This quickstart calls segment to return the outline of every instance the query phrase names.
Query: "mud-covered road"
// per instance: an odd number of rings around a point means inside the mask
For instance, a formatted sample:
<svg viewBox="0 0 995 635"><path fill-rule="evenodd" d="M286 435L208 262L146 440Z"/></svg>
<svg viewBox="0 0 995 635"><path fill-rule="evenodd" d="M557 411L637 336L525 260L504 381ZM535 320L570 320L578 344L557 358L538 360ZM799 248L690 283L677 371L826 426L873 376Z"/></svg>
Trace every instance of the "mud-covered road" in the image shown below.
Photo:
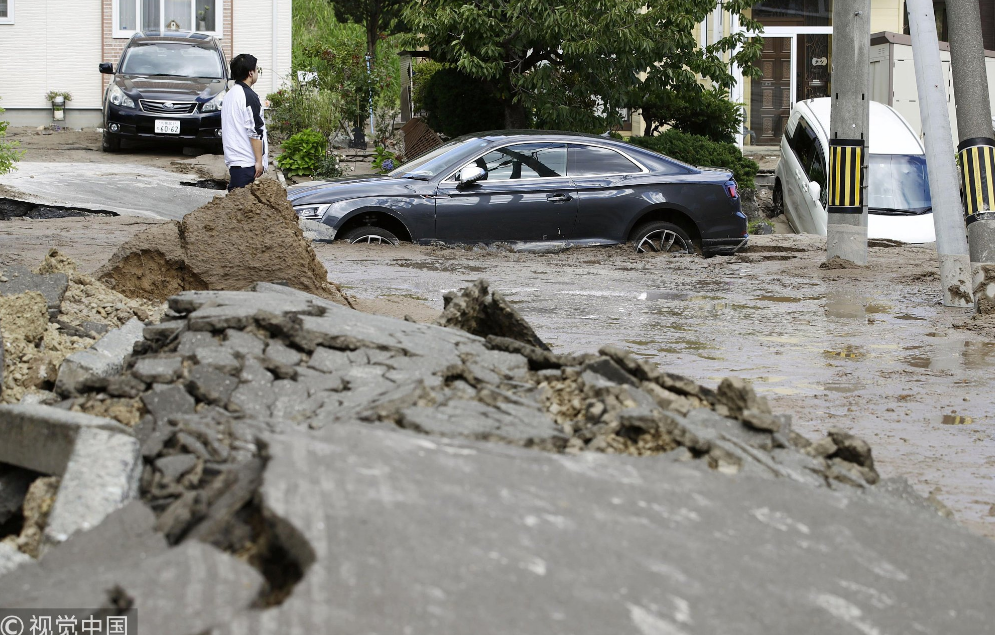
<svg viewBox="0 0 995 635"><path fill-rule="evenodd" d="M870 439L884 475L906 475L923 495L934 492L970 530L995 538L995 338L995 321L974 320L969 310L942 307L935 253L930 247L871 247L868 268L820 270L825 258L824 239L799 236L755 237L749 253L729 258L643 257L622 249L580 249L548 255L406 246L398 249L335 245L319 246L318 253L334 279L357 297L395 300L399 311L412 300L424 301L441 311L443 293L485 276L512 301L556 351L587 351L608 343L624 345L674 371L712 386L730 373L751 379L779 412L792 412L798 430L813 437L836 425Z"/></svg>

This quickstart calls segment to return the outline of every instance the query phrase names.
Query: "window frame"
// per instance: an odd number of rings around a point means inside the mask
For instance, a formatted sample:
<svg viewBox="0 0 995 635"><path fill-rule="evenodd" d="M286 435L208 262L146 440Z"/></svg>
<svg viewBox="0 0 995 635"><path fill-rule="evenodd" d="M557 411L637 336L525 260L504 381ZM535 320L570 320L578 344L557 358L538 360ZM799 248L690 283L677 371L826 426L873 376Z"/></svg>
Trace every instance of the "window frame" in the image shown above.
<svg viewBox="0 0 995 635"><path fill-rule="evenodd" d="M142 0L112 0L112 21L113 39L129 39L137 33L142 32L140 28L125 30L120 29L120 8L122 2L135 3L136 17L136 27L142 23ZM224 19L223 0L217 0L214 7L215 17L215 31L204 31L192 30L191 32L212 36L222 41L224 34ZM188 0L190 4L191 16L191 24L195 25L197 21L196 10L196 0ZM164 0L160 0L159 34L167 34L164 28L162 9ZM12 4L14 0L7 0Z"/></svg>
<svg viewBox="0 0 995 635"><path fill-rule="evenodd" d="M569 172L570 168L569 161L569 145L576 145L591 146L615 151L636 165L640 171L632 173L622 174L598 175L598 178L614 176L629 176L647 174L651 171L641 162L628 153L618 148L608 145L571 140L533 141L518 140L490 148L463 163L457 170L441 181L445 183L457 182L456 177L462 169L491 152L511 146L532 143L543 143L562 144L567 147L567 154L566 175L559 177L544 177L524 179L512 179L516 183L545 181L561 178L570 179Z"/></svg>
<svg viewBox="0 0 995 635"><path fill-rule="evenodd" d="M15 24L15 0L7 0L7 16L0 16L0 25L9 24Z"/></svg>

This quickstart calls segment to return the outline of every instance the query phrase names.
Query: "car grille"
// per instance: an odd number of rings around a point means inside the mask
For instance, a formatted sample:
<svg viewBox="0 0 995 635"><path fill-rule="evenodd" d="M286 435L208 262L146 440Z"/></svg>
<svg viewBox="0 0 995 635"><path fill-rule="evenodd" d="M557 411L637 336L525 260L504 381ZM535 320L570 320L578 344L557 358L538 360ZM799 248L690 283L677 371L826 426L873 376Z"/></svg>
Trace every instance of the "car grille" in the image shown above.
<svg viewBox="0 0 995 635"><path fill-rule="evenodd" d="M168 114L172 115L187 114L191 114L197 109L197 102L175 102L144 100L140 100L141 107L143 111L159 114Z"/></svg>

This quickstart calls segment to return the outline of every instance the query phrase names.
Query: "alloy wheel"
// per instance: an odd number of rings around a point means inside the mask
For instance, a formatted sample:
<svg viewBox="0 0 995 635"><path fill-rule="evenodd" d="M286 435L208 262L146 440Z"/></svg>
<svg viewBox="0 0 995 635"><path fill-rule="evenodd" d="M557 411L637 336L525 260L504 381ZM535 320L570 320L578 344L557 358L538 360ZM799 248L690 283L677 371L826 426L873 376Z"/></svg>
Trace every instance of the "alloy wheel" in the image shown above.
<svg viewBox="0 0 995 635"><path fill-rule="evenodd" d="M689 247L684 240L677 234L670 230L662 229L648 233L639 243L636 248L637 253L653 253L657 252L670 253L690 253Z"/></svg>

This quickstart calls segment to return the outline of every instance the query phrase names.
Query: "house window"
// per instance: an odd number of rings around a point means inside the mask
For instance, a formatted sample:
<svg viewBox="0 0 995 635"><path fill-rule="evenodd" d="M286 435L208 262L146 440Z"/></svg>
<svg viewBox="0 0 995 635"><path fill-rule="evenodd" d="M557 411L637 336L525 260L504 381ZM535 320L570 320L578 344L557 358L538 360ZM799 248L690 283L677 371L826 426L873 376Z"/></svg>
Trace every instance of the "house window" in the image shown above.
<svg viewBox="0 0 995 635"><path fill-rule="evenodd" d="M114 37L131 37L136 31L170 33L168 32L194 31L222 37L222 26L220 0L114 0Z"/></svg>
<svg viewBox="0 0 995 635"><path fill-rule="evenodd" d="M14 0L0 0L0 24L14 24L13 6Z"/></svg>

